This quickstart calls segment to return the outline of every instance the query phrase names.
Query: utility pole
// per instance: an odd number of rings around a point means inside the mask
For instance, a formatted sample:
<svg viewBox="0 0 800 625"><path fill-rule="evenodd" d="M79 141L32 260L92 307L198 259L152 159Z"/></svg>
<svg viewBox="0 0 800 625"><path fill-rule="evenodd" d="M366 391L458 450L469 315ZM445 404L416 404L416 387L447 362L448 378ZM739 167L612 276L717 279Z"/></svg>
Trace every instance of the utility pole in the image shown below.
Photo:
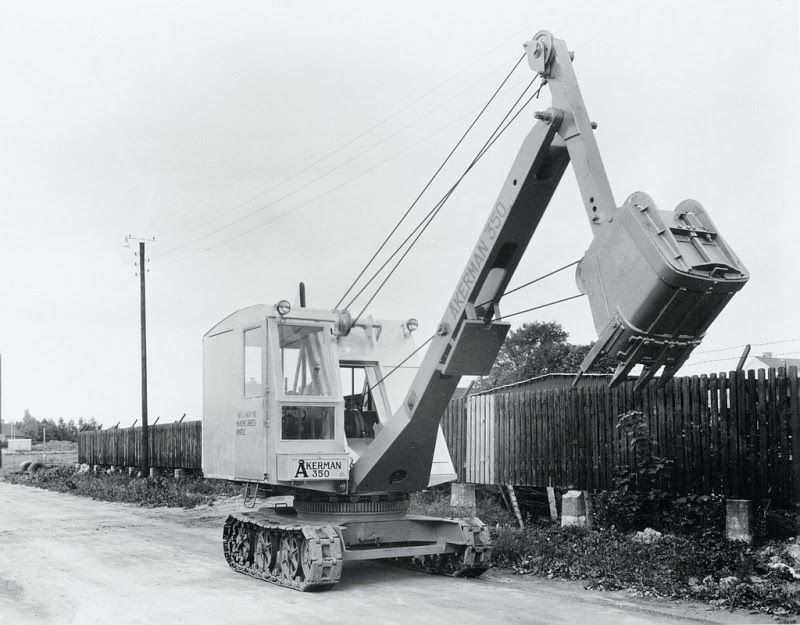
<svg viewBox="0 0 800 625"><path fill-rule="evenodd" d="M140 282L140 315L141 337L141 392L142 396L141 405L142 414L141 463L141 469L143 477L148 477L150 470L149 445L148 414L147 381L146 323L146 300L145 273L147 272L145 254L145 242L154 241L154 238L148 239L136 238L129 235L125 239L125 244L129 247L129 241L133 240L138 241L138 253L139 261L138 266Z"/></svg>

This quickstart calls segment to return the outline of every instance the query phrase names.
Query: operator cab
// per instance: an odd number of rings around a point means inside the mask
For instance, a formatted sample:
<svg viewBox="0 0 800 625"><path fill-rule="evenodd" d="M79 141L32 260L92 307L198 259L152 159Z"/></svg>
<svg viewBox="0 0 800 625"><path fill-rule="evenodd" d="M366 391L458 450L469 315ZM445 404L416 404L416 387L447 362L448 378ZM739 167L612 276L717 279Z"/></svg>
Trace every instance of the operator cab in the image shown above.
<svg viewBox="0 0 800 625"><path fill-rule="evenodd" d="M272 307L257 305L237 311L212 328L204 337L204 385L203 470L208 477L264 483L343 493L347 488L351 468L403 402L417 369L417 361L402 362L416 349L407 322L366 319L343 331L339 313L328 310L290 307L284 302ZM455 477L442 434L433 471L440 475L432 484Z"/></svg>

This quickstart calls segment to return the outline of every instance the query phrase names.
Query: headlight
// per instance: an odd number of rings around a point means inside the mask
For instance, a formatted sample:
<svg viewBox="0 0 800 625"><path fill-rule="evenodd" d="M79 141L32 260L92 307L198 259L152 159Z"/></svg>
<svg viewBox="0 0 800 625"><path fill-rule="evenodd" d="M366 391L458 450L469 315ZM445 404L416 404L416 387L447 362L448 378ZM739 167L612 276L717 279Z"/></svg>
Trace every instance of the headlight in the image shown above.
<svg viewBox="0 0 800 625"><path fill-rule="evenodd" d="M291 306L289 302L285 300L280 300L275 306L275 308L279 314L279 315L284 316L288 314L291 310Z"/></svg>
<svg viewBox="0 0 800 625"><path fill-rule="evenodd" d="M418 321L413 318L409 318L406 322L402 324L403 335L407 338L418 328Z"/></svg>

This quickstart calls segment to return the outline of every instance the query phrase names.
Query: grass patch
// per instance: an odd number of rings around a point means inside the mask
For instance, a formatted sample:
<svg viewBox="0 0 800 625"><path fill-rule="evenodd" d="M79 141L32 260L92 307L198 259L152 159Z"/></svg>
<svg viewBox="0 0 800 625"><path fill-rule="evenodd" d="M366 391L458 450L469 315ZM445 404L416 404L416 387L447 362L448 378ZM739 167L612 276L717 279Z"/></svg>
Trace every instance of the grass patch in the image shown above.
<svg viewBox="0 0 800 625"><path fill-rule="evenodd" d="M32 451L46 452L51 452L78 451L78 442L56 440L54 441L49 441L46 443L32 443Z"/></svg>
<svg viewBox="0 0 800 625"><path fill-rule="evenodd" d="M6 480L12 483L26 485L90 498L98 500L131 503L144 507L175 507L190 508L200 505L214 502L217 498L233 496L240 494L240 487L224 480L215 480L193 477L177 480L160 477L154 478L136 478L120 473L111 474L99 473L79 473L70 467L57 467L40 470L33 474L21 473L12 473L5 476Z"/></svg>

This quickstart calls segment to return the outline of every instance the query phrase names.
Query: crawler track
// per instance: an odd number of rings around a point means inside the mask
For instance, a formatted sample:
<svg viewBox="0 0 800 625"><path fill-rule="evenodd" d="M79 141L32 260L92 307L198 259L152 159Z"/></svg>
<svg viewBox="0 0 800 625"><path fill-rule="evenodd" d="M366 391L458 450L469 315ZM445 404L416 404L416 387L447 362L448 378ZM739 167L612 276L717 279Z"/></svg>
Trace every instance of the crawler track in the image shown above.
<svg viewBox="0 0 800 625"><path fill-rule="evenodd" d="M262 512L231 514L226 521L223 532L224 555L232 569L273 584L302 591L330 588L339 582L344 558L341 538L334 527L306 524L292 517L285 518ZM464 543L456 546L457 551L422 556L389 558L386 562L408 569L455 577L477 577L489 568L491 549L488 529L479 519L452 519L460 528Z"/></svg>
<svg viewBox="0 0 800 625"><path fill-rule="evenodd" d="M342 549L340 539L333 528L328 526L315 526L297 523L283 523L260 513L231 514L226 521L223 532L224 555L231 568L240 572L271 583L301 591L329 588L340 581L342 564Z"/></svg>
<svg viewBox="0 0 800 625"><path fill-rule="evenodd" d="M479 576L490 568L491 552L491 543L488 529L479 519L458 519L466 544L455 553L449 553L391 559L390 562L403 568L436 574L457 577L474 578Z"/></svg>

